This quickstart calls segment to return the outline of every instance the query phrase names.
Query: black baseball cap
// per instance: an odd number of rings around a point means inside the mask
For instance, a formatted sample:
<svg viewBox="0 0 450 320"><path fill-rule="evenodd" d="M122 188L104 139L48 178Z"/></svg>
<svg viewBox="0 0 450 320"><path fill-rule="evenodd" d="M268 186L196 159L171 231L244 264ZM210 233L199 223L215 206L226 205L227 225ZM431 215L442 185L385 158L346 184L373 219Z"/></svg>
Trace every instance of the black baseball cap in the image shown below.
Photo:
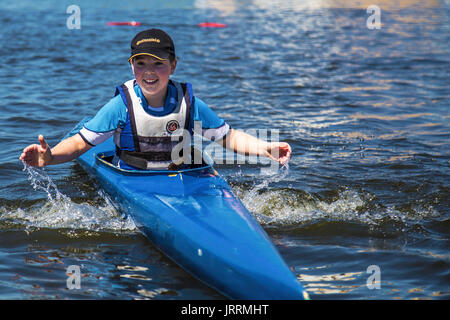
<svg viewBox="0 0 450 320"><path fill-rule="evenodd" d="M150 29L138 33L131 41L131 55L128 61L130 61L133 57L141 55L148 55L156 58L160 60L166 60L171 57L175 57L175 50L173 41L167 33L160 29Z"/></svg>

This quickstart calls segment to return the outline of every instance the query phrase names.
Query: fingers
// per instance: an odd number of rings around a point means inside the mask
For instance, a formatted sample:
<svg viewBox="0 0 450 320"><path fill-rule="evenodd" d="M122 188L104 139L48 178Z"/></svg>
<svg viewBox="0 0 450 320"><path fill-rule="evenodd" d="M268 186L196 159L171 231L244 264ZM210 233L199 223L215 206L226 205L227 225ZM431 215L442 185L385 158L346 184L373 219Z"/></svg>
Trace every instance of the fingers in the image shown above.
<svg viewBox="0 0 450 320"><path fill-rule="evenodd" d="M44 135L39 135L38 139L41 147L44 150L46 150L47 146L47 144L44 137L42 136Z"/></svg>
<svg viewBox="0 0 450 320"><path fill-rule="evenodd" d="M19 159L29 165L34 166L36 165L36 160L34 159L38 156L36 156L38 145L30 145L24 149Z"/></svg>
<svg viewBox="0 0 450 320"><path fill-rule="evenodd" d="M19 158L19 160L20 160L31 166L39 166L39 154L42 154L46 152L48 148L48 145L42 135L38 135L39 144L34 144L30 145L25 148Z"/></svg>
<svg viewBox="0 0 450 320"><path fill-rule="evenodd" d="M286 143L285 149L286 151L286 153L283 160L285 161L281 164L283 164L289 161L292 153L292 150L289 144Z"/></svg>
<svg viewBox="0 0 450 320"><path fill-rule="evenodd" d="M291 156L292 152L290 145L288 143L280 142L282 143L277 143L274 147L274 149L277 148L278 154L275 154L276 158L274 160L278 161L281 165L283 165L288 162Z"/></svg>
<svg viewBox="0 0 450 320"><path fill-rule="evenodd" d="M20 159L22 160L27 157L29 157L29 155L33 153L37 145L31 145L29 146L24 149L23 150L22 155L21 153Z"/></svg>

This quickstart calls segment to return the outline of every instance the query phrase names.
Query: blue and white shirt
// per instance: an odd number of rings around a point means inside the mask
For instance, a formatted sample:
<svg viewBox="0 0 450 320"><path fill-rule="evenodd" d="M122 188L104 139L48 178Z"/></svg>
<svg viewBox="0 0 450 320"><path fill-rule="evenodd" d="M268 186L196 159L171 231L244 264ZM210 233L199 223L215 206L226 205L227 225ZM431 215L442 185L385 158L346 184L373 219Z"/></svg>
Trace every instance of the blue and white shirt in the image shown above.
<svg viewBox="0 0 450 320"><path fill-rule="evenodd" d="M125 104L120 95L117 95L104 105L91 120L86 123L79 133L84 140L89 144L93 146L100 144L112 136L116 130L124 127L127 120L127 109ZM201 132L195 132L210 140L218 140L224 137L230 131L230 126L222 119L204 102L200 99L194 96L192 100L192 109L193 121L201 122ZM171 84L168 85L168 92L164 106L156 108L148 105L140 87L136 84L133 89L141 100L141 104L145 111L153 116L163 116L172 112L176 106L178 97L176 88Z"/></svg>

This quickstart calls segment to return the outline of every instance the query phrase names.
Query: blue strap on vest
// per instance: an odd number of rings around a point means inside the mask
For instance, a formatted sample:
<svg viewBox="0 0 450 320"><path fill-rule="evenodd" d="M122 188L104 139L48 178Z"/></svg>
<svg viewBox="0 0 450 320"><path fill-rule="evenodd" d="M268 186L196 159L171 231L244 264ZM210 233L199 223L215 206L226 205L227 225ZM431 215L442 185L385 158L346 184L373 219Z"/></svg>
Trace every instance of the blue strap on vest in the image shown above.
<svg viewBox="0 0 450 320"><path fill-rule="evenodd" d="M131 98L127 87L123 84L119 86L116 89L115 95L120 94L124 103L127 109L127 117L129 118L126 122L126 126L130 126L130 128L125 127L123 131L127 132L131 131L134 147L134 151L139 152L140 150L137 134L136 124L134 116L133 108L129 108L129 104L131 103ZM122 138L128 138L122 134L121 139L122 142ZM133 150L128 150L131 151Z"/></svg>

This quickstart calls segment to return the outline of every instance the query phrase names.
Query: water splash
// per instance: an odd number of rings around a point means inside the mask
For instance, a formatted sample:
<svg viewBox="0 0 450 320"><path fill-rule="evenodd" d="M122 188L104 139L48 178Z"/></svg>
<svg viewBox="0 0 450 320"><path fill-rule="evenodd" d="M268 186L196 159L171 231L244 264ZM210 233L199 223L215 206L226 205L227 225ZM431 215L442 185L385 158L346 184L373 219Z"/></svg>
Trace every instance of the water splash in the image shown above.
<svg viewBox="0 0 450 320"><path fill-rule="evenodd" d="M107 195L100 188L98 195L102 205L92 205L87 202L83 203L76 203L69 197L60 192L56 185L48 174L44 169L38 169L24 164L24 169L28 174L28 178L34 190L46 193L48 201L42 202L40 201L25 209L19 208L12 210L2 208L3 213L0 216L0 222L6 223L10 225L19 225L23 226L28 230L39 228L64 229L72 230L71 234L73 235L75 230L95 231L130 232L137 230L135 225L130 217L121 215Z"/></svg>
<svg viewBox="0 0 450 320"><path fill-rule="evenodd" d="M66 196L59 191L54 183L48 174L46 173L45 168L39 169L30 166L23 162L24 166L23 171L27 171L28 175L28 179L30 182L34 190L40 190L46 192L49 200L54 206L55 201L64 201L71 202L70 198Z"/></svg>
<svg viewBox="0 0 450 320"><path fill-rule="evenodd" d="M269 187L270 184L282 180L287 174L287 170L280 176L270 176L261 182L257 182L253 186L237 185L233 187L234 191L244 204L252 213L261 225L298 225L322 220L331 221L355 222L371 226L383 225L388 221L397 222L404 226L412 225L423 219L430 219L440 216L439 212L430 205L424 206L412 206L405 209L392 206L386 206L380 203L376 196L364 190L355 190L349 187L342 187L338 190L331 190L326 196L292 188L283 188Z"/></svg>
<svg viewBox="0 0 450 320"><path fill-rule="evenodd" d="M262 190L262 187L267 185L268 182L264 182L253 188L240 194L241 199L246 206L251 210L259 222L264 225L271 224L290 225L303 223L325 218L334 220L338 219L347 220L356 219L357 215L355 214L361 206L365 204L364 200L356 193L350 190L341 191L337 200L330 202L321 199L316 196L303 191L288 189ZM362 219L362 217L358 217L357 219Z"/></svg>

